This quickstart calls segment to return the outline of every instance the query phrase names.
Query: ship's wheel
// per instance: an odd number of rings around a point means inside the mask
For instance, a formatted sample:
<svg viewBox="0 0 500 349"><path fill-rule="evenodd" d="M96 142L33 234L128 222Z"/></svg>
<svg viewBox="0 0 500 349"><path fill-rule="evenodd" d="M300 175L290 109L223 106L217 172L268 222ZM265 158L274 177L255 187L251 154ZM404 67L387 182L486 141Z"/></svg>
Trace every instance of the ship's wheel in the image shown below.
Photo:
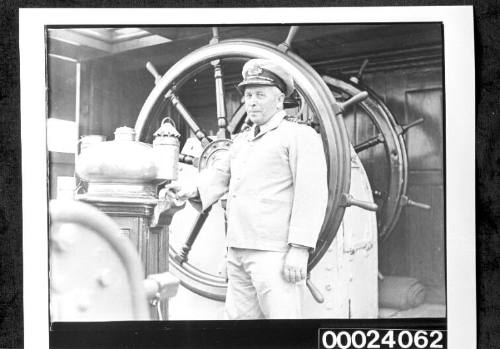
<svg viewBox="0 0 500 349"><path fill-rule="evenodd" d="M408 161L404 135L409 129L420 124L424 119L418 119L407 125L400 125L397 119L377 94L362 82L362 74L369 61L365 59L357 75L349 78L343 77L322 76L324 80L331 89L337 101L347 100L363 92L367 93L367 98L343 113L344 119L347 123L358 125L348 128L351 141L367 172L373 191L373 195L378 206L377 215L379 242L384 243L393 231L404 207L409 206L425 209L431 209L427 204L416 202L407 197L408 169ZM352 120L357 117L368 121Z"/></svg>
<svg viewBox="0 0 500 349"><path fill-rule="evenodd" d="M219 151L226 151L231 144L231 138L241 127L245 118L241 108L228 121L225 110L225 93L223 85L223 66L228 62L241 61L242 65L247 59L258 58L272 59L291 73L295 80L297 96L302 106L306 105L317 125L317 131L321 134L328 166L328 201L326 213L316 248L310 257L308 265L309 270L313 268L325 253L334 238L342 220L346 206L355 205L369 209L377 209L375 204L358 201L349 194L350 178L350 144L342 116L342 112L347 106L360 100L359 95L343 103L338 103L321 77L303 60L290 50L291 43L298 27L292 27L286 40L279 45L263 41L247 39L238 39L219 41L216 28L214 31L214 38L209 44L194 51L180 60L162 76L148 63L148 70L155 76L156 84L144 103L135 126L139 141L147 141L151 139L151 127L163 118L168 103L174 107L199 141L203 150L199 158L181 153L179 161L202 169L210 165L211 161ZM211 209L196 215L185 241L180 248L170 247L169 255L171 270L181 281L182 285L196 293L209 298L219 300L224 300L227 284L225 278L190 263L189 254L192 248L205 248L195 243ZM213 70L215 83L215 100L217 107L217 139L212 140L198 124L179 97L180 92L187 81L207 69ZM321 296L308 279L308 285L317 301L321 301Z"/></svg>

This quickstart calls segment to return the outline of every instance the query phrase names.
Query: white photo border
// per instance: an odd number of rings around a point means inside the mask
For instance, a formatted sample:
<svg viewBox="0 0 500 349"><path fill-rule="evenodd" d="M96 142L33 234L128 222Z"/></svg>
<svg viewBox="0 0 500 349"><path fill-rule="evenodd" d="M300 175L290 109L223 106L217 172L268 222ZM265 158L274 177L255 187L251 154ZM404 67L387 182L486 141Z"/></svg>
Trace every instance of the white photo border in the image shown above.
<svg viewBox="0 0 500 349"><path fill-rule="evenodd" d="M166 25L261 24L276 23L278 18L280 24L323 23L367 23L442 22L444 32L445 102L446 165L446 263L448 348L476 348L475 179L475 85L473 12L472 6L424 6L420 7L385 7L267 8L263 12L262 8L152 9L49 9L19 9L21 114L23 218L24 348L48 348L49 335L48 292L48 266L47 161L46 134L45 25L127 25Z"/></svg>

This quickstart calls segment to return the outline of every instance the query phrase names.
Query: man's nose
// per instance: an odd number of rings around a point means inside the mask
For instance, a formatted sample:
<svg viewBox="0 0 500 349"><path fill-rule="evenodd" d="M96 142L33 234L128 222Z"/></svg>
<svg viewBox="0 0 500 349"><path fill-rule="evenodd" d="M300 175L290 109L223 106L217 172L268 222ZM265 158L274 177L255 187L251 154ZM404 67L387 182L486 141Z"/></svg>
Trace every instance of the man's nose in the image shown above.
<svg viewBox="0 0 500 349"><path fill-rule="evenodd" d="M255 106L256 104L256 98L252 97L248 99L247 99L246 103L251 106Z"/></svg>

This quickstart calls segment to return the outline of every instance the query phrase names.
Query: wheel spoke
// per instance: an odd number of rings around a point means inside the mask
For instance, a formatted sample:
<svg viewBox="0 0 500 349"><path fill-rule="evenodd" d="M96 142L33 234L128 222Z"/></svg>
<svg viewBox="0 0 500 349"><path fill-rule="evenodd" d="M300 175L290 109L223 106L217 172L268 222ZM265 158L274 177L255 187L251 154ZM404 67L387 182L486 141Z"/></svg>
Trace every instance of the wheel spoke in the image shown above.
<svg viewBox="0 0 500 349"><path fill-rule="evenodd" d="M217 139L226 139L230 138L229 130L228 132L227 128L227 124L225 102L224 89L223 80L223 76L221 64L221 60L215 60L211 62L214 68L214 74L216 95L217 115L218 128L217 135Z"/></svg>
<svg viewBox="0 0 500 349"><path fill-rule="evenodd" d="M207 146L211 142L203 130L199 127L194 119L184 106L179 99L171 89L166 95L164 99L170 99L170 100L174 106L178 111L195 135L200 141L203 147Z"/></svg>
<svg viewBox="0 0 500 349"><path fill-rule="evenodd" d="M360 84L358 83L362 80L362 76L365 69L369 62L369 59L365 59L362 64L356 76L352 76L349 80L356 84Z"/></svg>
<svg viewBox="0 0 500 349"><path fill-rule="evenodd" d="M201 230L209 214L211 207L210 207L204 211L198 214L195 221L193 226L184 244L181 248L180 253L176 257L180 264L187 261L189 253Z"/></svg>
<svg viewBox="0 0 500 349"><path fill-rule="evenodd" d="M228 131L232 134L237 133L242 130L245 124L250 125L245 108L243 104L241 104L239 108L234 113L228 126Z"/></svg>
<svg viewBox="0 0 500 349"><path fill-rule="evenodd" d="M401 200L400 204L403 206L410 206L417 207L422 209L429 210L431 209L431 206L427 204L423 203L420 203L412 200L405 195L404 194L401 198Z"/></svg>
<svg viewBox="0 0 500 349"><path fill-rule="evenodd" d="M155 79L155 84L157 84L161 78L161 76L158 72L156 68L152 63L148 61L146 64L146 69L152 74Z"/></svg>
<svg viewBox="0 0 500 349"><path fill-rule="evenodd" d="M361 143L354 146L355 151L358 153L372 147L385 141L383 135L379 133L375 136Z"/></svg>
<svg viewBox="0 0 500 349"><path fill-rule="evenodd" d="M179 154L179 162L190 165L194 165L196 160L196 158L192 156L184 154Z"/></svg>
<svg viewBox="0 0 500 349"><path fill-rule="evenodd" d="M398 126L396 128L398 134L402 135L406 133L409 129L418 125L424 122L424 118L420 118L406 125Z"/></svg>
<svg viewBox="0 0 500 349"><path fill-rule="evenodd" d="M299 26L291 26L287 37L284 42L279 45L278 48L284 52L288 51L291 47L291 44L299 29Z"/></svg>
<svg viewBox="0 0 500 349"><path fill-rule="evenodd" d="M350 194L343 194L341 202L341 205L348 207L353 206L359 207L369 211L376 211L378 210L378 206L376 203L368 201L359 200L355 198Z"/></svg>
<svg viewBox="0 0 500 349"><path fill-rule="evenodd" d="M346 101L339 103L339 108L341 113L351 106L363 101L364 100L369 96L368 92L364 91L361 92L355 95Z"/></svg>

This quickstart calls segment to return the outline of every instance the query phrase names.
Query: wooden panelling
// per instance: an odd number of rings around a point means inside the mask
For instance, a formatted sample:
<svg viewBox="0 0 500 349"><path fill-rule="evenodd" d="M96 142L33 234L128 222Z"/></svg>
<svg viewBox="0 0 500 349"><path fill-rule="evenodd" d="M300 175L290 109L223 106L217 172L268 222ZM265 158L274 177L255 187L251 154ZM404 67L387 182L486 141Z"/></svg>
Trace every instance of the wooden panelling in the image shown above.
<svg viewBox="0 0 500 349"><path fill-rule="evenodd" d="M76 85L76 63L49 56L48 57L48 107L49 117L71 121L75 121Z"/></svg>
<svg viewBox="0 0 500 349"><path fill-rule="evenodd" d="M407 88L408 82L408 72L403 70L399 70L401 71L396 71L391 74L385 74L387 82L385 83L386 89L383 95L384 96L384 100L387 106L396 119L402 124L407 124L408 122L405 112L405 92Z"/></svg>
<svg viewBox="0 0 500 349"><path fill-rule="evenodd" d="M397 223L391 236L383 244L379 244L379 269L383 275L406 276L410 276L410 260L408 254L408 247L407 243L408 237L407 221L402 216Z"/></svg>
<svg viewBox="0 0 500 349"><path fill-rule="evenodd" d="M167 226L160 231L162 232L154 233L159 234L159 240L158 251L162 252L158 254L158 272L164 272L168 270L168 253L163 253L163 250L164 251L168 251L169 241L169 227Z"/></svg>
<svg viewBox="0 0 500 349"><path fill-rule="evenodd" d="M419 68L401 69L389 72L368 73L363 81L381 96L400 124L406 124L423 117L424 122L408 131L405 137L409 162L408 187L407 191L410 199L430 205L432 209L428 211L413 207L404 208L400 219L388 241L380 248L379 265L383 274L400 275L416 277L427 285L441 287L445 285L445 249L444 210L443 145L444 141L443 126L443 109L442 70L438 68ZM368 168L372 162L368 161Z"/></svg>
<svg viewBox="0 0 500 349"><path fill-rule="evenodd" d="M427 89L423 88L418 90L406 91L406 106L408 122L412 122L420 118L424 118L425 122L415 127L408 132L406 136L410 170L428 170L432 169L443 170L443 123L442 90L438 88Z"/></svg>
<svg viewBox="0 0 500 349"><path fill-rule="evenodd" d="M97 62L82 63L82 76L88 76L82 79L80 121L80 135L96 134L105 135L108 140L112 140L114 130L118 127L125 126L134 127L140 110L150 91L154 86L154 79L145 71L129 72L125 74L116 67L101 64Z"/></svg>
<svg viewBox="0 0 500 349"><path fill-rule="evenodd" d="M409 275L417 278L427 285L442 285L444 281L445 269L444 229L443 190L443 185L419 185L411 184L408 190L409 196L416 201L427 202L432 205L432 210L424 210L413 207L409 207L405 209L405 216L407 233L406 248L409 260Z"/></svg>
<svg viewBox="0 0 500 349"><path fill-rule="evenodd" d="M131 242L137 251L143 263L144 278L151 274L156 274L168 271L168 227L158 230L149 229L150 220L147 217L137 216L133 213L127 211L114 214L108 213L118 225L123 233ZM163 317L166 318L168 313L168 302L162 302L160 306L162 310ZM150 308L152 319L158 319L157 312L153 307Z"/></svg>
<svg viewBox="0 0 500 349"><path fill-rule="evenodd" d="M434 185L435 186L443 184L443 171L439 170L412 170L409 174L409 183L417 185L425 185L430 186Z"/></svg>
<svg viewBox="0 0 500 349"><path fill-rule="evenodd" d="M113 219L119 226L123 233L127 235L127 236L133 244L136 249L139 249L140 245L138 229L138 219L134 218L118 216L114 215Z"/></svg>

